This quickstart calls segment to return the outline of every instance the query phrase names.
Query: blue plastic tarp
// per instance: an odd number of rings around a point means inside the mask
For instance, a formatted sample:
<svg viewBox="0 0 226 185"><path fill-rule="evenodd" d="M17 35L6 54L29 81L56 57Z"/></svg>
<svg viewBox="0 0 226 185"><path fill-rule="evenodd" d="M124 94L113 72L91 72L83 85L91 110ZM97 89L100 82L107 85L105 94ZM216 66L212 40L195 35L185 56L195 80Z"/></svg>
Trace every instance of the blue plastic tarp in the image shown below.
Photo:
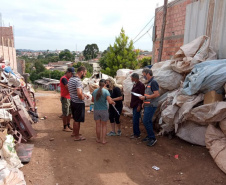
<svg viewBox="0 0 226 185"><path fill-rule="evenodd" d="M193 95L199 92L201 93L205 93L213 90L218 91L223 87L226 82L226 59L222 60L216 60L206 61L199 64L196 64L192 70L187 76L183 84L183 88L182 93L186 95Z"/></svg>

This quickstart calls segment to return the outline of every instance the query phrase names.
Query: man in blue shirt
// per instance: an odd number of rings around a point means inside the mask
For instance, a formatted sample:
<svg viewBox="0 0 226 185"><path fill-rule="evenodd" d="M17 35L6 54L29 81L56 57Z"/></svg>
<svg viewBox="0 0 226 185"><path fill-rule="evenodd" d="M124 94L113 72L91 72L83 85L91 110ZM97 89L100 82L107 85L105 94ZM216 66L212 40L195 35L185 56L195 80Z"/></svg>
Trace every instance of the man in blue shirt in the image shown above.
<svg viewBox="0 0 226 185"><path fill-rule="evenodd" d="M140 96L139 98L144 101L144 112L143 123L146 129L148 136L141 141L148 141L147 146L153 146L157 141L153 130L153 126L152 119L155 112L157 108L158 104L157 96L158 97L160 96L159 91L159 86L157 82L154 78L153 75L152 70L145 68L142 72L145 79L148 80L148 83L145 89L145 93L144 96Z"/></svg>

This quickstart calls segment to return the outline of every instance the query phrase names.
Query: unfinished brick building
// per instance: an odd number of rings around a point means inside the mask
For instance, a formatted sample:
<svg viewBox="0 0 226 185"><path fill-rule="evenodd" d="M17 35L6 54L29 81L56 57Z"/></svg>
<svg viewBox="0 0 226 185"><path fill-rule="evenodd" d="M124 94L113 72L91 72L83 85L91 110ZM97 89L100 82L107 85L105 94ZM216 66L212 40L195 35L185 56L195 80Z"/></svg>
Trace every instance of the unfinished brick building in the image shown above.
<svg viewBox="0 0 226 185"><path fill-rule="evenodd" d="M10 63L11 68L15 71L17 71L16 51L15 48L14 44L14 40L13 27L12 26L8 27L0 27L0 59L6 61L7 59Z"/></svg>
<svg viewBox="0 0 226 185"><path fill-rule="evenodd" d="M186 12L186 6L191 3L192 3L198 0L176 0L169 3L168 4L166 19L166 24L164 37L163 48L162 57L162 61L170 59L174 55L176 51L178 51L179 47L183 45L184 39L185 24ZM163 17L163 7L160 7L156 9L155 16L155 28L153 32L153 62L157 62L158 56L159 46L161 34L162 25Z"/></svg>

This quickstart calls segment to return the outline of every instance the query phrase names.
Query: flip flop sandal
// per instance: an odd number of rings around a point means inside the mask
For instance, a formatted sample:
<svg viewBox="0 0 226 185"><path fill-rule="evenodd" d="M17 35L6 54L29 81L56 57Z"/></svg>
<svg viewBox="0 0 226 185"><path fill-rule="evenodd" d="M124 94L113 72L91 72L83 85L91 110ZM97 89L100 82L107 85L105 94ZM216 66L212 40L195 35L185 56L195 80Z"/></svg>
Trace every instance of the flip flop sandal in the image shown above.
<svg viewBox="0 0 226 185"><path fill-rule="evenodd" d="M109 142L102 142L103 145L107 144Z"/></svg>
<svg viewBox="0 0 226 185"><path fill-rule="evenodd" d="M71 137L75 137L74 133L73 135L72 133ZM82 134L79 134L79 136L82 136Z"/></svg>
<svg viewBox="0 0 226 185"><path fill-rule="evenodd" d="M74 141L82 141L87 139L85 137L81 137L78 139L74 139Z"/></svg>

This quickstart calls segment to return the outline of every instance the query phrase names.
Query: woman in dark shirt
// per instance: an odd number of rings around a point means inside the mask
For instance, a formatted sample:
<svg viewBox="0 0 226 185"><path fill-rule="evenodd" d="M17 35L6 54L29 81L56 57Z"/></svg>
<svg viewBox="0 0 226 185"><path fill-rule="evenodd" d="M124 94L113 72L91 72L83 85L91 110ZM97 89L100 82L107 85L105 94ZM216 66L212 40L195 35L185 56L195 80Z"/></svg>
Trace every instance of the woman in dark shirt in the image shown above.
<svg viewBox="0 0 226 185"><path fill-rule="evenodd" d="M109 105L109 117L112 129L113 130L106 135L110 136L114 136L118 135L119 136L121 135L121 131L120 116L122 112L123 104L122 102L123 98L120 88L115 86L115 82L112 78L108 78L106 81L107 87L110 93L112 100L116 103L115 106L115 108L119 111L117 112L112 105ZM116 134L115 128L115 124L116 124L118 129L117 133Z"/></svg>

